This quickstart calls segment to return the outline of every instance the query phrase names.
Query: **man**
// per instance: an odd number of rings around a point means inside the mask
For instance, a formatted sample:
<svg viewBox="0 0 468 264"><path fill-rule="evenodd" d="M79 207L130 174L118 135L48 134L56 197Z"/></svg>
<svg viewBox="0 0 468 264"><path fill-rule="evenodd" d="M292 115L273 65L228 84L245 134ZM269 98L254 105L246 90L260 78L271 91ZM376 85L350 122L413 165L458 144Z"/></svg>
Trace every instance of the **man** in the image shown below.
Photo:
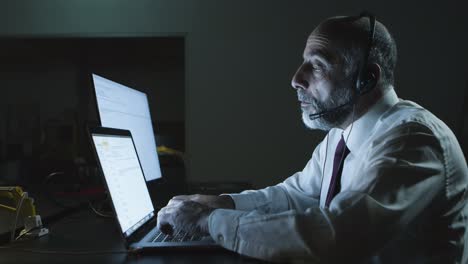
<svg viewBox="0 0 468 264"><path fill-rule="evenodd" d="M217 196L199 195L174 197L158 214L158 225L163 232L171 233L174 229L208 234L223 247L250 256L267 260L284 261L308 260L324 262L344 261L348 263L467 263L468 246L465 242L468 237L467 227L468 207L466 199L468 178L467 165L455 136L445 124L416 103L398 99L393 87L396 61L396 44L387 29L376 21L374 36L370 37L372 32L371 19L366 17L334 17L323 22L309 35L303 55L303 62L292 79L302 110L302 119L308 128L328 131L327 137L316 147L306 167L276 186L234 194Z"/></svg>

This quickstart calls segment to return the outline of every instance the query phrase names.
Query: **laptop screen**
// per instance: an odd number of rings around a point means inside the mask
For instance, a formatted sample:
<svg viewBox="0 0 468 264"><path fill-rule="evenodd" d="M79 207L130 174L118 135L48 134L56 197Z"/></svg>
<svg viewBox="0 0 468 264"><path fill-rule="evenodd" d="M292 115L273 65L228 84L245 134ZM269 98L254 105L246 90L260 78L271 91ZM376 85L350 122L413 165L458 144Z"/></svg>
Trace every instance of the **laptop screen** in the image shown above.
<svg viewBox="0 0 468 264"><path fill-rule="evenodd" d="M93 133L92 138L96 151L104 176L117 216L120 226L125 237L129 236L142 225L154 216L154 210L148 190L146 186L145 179L139 161L133 141L131 136L119 135L111 135L97 134Z"/></svg>

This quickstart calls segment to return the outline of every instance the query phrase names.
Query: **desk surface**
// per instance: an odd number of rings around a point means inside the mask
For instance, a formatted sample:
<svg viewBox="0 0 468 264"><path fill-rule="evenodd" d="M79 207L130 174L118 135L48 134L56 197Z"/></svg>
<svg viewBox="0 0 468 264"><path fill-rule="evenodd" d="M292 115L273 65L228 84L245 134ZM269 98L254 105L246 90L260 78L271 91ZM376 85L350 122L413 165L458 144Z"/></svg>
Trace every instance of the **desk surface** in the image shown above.
<svg viewBox="0 0 468 264"><path fill-rule="evenodd" d="M137 263L141 264L148 263L262 263L261 261L241 256L232 252L221 250L217 251L201 252L192 251L188 252L183 251L159 253L151 253L137 256L125 252L126 248L117 228L118 228L114 219L98 217L88 208L72 214L50 225L45 225L50 229L50 234L38 239L22 241L18 241L12 244L7 244L0 248L0 263L84 263L88 264L95 263ZM85 254L76 254L73 252L83 252L85 251L92 251ZM2 247L11 247L6 249ZM37 252L31 252L32 249Z"/></svg>

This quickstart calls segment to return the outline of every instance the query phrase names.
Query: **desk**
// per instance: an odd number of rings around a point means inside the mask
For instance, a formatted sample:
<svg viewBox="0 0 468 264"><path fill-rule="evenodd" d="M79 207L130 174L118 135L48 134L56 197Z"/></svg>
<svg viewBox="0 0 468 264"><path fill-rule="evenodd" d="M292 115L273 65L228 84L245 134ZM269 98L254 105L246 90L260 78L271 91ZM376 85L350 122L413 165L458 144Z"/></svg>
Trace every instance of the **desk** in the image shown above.
<svg viewBox="0 0 468 264"><path fill-rule="evenodd" d="M50 231L49 235L34 240L18 241L12 244L6 244L1 246L6 247L13 247L16 249L0 249L0 263L78 263L82 264L103 263L139 263L137 264L156 263L264 263L264 262L241 256L235 253L224 250L204 252L185 252L183 251L159 253L151 253L137 256L125 253L125 247L117 226L115 220L111 218L104 218L96 216L88 207L79 211L69 215L58 221L49 225L46 224ZM39 251L57 251L57 253L37 253L22 251L32 249ZM93 251L97 253L89 254L79 254L63 253L67 251L72 252Z"/></svg>

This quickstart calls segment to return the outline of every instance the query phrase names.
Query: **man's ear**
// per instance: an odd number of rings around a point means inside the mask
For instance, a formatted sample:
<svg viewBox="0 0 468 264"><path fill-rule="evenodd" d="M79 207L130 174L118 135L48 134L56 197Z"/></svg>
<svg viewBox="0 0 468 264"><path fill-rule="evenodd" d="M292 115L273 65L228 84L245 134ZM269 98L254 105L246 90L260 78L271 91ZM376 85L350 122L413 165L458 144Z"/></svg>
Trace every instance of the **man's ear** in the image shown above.
<svg viewBox="0 0 468 264"><path fill-rule="evenodd" d="M368 76L373 79L372 82L374 82L374 85L377 85L381 78L382 71L380 65L376 63L373 63L368 66Z"/></svg>

